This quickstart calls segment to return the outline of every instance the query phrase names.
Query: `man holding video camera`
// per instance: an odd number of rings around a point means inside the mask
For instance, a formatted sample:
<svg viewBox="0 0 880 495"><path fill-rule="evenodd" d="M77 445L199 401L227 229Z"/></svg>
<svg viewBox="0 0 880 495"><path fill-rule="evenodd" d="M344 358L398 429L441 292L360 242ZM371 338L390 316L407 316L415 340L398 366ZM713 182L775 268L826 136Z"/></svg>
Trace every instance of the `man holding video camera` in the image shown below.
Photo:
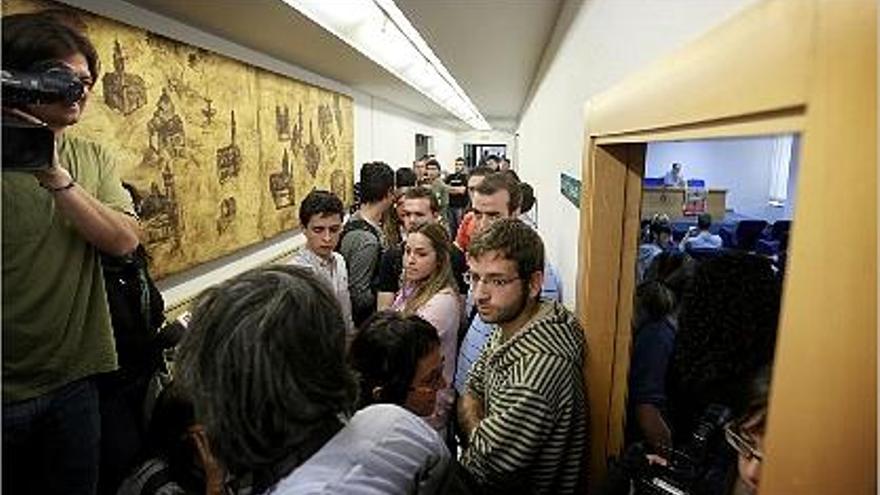
<svg viewBox="0 0 880 495"><path fill-rule="evenodd" d="M54 158L39 169L15 169L19 162L4 157L2 182L3 493L44 493L93 494L96 487L99 455L100 421L95 375L116 369L116 357L98 251L118 256L132 252L138 244L139 228L128 193L123 189L110 155L97 144L68 136L65 130L79 121L90 90L98 76L98 55L89 40L51 14L18 14L2 18L2 67L5 72L53 76L59 73L82 86L79 99L52 98L46 90L32 101L10 101L4 88L3 115L4 132L12 120L43 124L55 134Z"/></svg>

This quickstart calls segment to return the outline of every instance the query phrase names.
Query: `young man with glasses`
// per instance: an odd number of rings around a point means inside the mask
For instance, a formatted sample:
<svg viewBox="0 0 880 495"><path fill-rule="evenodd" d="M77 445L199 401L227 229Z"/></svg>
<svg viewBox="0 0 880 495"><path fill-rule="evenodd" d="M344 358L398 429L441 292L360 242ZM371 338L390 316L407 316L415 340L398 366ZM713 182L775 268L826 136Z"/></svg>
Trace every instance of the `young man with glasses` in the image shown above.
<svg viewBox="0 0 880 495"><path fill-rule="evenodd" d="M519 216L522 197L522 190L519 182L510 173L494 173L487 176L473 189L472 200L473 204L472 211L477 235L495 222L504 219L515 219ZM463 394L467 375L486 343L492 330L491 326L487 324L475 310L472 297L468 297L468 303L465 314L469 317L468 328L459 349L454 385L459 394ZM545 261L543 272L543 284L541 288L541 298L562 302L562 288L560 279L556 270L550 263Z"/></svg>
<svg viewBox="0 0 880 495"><path fill-rule="evenodd" d="M546 494L566 494L582 492L585 455L587 447L586 406L583 372L585 342L583 332L574 315L557 302L540 299L544 262L543 244L535 231L518 220L504 219L495 222L473 240L468 250L471 287L475 305L481 319L494 327L489 341L470 373L459 406L459 422L469 440L461 462L482 489L492 492L508 489L521 493Z"/></svg>
<svg viewBox="0 0 880 495"><path fill-rule="evenodd" d="M745 409L739 418L726 425L724 429L726 442L736 451L738 457L737 468L738 476L731 491L732 495L753 495L757 493L761 475L761 469L764 456L763 451L763 442L766 426L770 380L770 368L767 367L758 372L751 384Z"/></svg>

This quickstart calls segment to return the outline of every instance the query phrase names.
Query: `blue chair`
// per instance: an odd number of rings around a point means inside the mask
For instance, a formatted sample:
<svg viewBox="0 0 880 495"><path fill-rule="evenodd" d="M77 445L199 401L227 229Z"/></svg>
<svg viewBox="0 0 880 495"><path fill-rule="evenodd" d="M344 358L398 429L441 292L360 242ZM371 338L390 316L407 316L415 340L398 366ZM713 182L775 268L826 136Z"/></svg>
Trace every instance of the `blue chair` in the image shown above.
<svg viewBox="0 0 880 495"><path fill-rule="evenodd" d="M736 226L722 225L719 229L717 233L721 237L722 241L722 247L725 248L731 249L736 247L736 243L735 234Z"/></svg>
<svg viewBox="0 0 880 495"><path fill-rule="evenodd" d="M767 222L763 220L741 220L738 224L735 231L735 247L740 250L749 251L755 251L756 245L762 234L767 226Z"/></svg>
<svg viewBox="0 0 880 495"><path fill-rule="evenodd" d="M764 238L758 240L755 249L757 253L769 256L776 256L787 249L789 232L791 224L791 220L777 220L773 225L768 228Z"/></svg>
<svg viewBox="0 0 880 495"><path fill-rule="evenodd" d="M657 178L653 178L645 177L643 180L644 187L664 187L664 179L661 177Z"/></svg>

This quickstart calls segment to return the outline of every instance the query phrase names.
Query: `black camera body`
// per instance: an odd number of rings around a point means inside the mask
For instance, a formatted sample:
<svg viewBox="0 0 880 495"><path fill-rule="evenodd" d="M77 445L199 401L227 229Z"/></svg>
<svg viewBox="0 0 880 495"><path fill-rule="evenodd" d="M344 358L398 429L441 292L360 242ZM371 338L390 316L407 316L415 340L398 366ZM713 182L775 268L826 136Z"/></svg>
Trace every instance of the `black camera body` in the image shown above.
<svg viewBox="0 0 880 495"><path fill-rule="evenodd" d="M6 108L20 108L26 105L56 103L72 104L82 99L85 89L78 77L65 65L56 61L40 64L36 64L31 71L1 70L0 75L2 82L2 103L4 107L2 118L2 170L30 171L45 169L53 164L55 144L53 131L44 125L30 122L12 112L7 112Z"/></svg>
<svg viewBox="0 0 880 495"><path fill-rule="evenodd" d="M726 469L718 470L717 453L724 448L723 427L732 417L730 409L723 405L713 404L706 409L686 443L679 448L659 453L668 463L663 465L649 463L647 457L648 451L642 443L637 443L630 446L619 460L615 461L609 474L609 480L603 493L607 495L625 494L644 495L704 495L717 492L717 487L724 484L727 474Z"/></svg>
<svg viewBox="0 0 880 495"><path fill-rule="evenodd" d="M85 93L85 87L76 75L64 64L56 61L52 61L47 63L35 65L32 71L20 71L3 69L0 73L2 81L2 93L3 105L7 107L19 107L23 105L52 103L61 102L69 105L79 101Z"/></svg>

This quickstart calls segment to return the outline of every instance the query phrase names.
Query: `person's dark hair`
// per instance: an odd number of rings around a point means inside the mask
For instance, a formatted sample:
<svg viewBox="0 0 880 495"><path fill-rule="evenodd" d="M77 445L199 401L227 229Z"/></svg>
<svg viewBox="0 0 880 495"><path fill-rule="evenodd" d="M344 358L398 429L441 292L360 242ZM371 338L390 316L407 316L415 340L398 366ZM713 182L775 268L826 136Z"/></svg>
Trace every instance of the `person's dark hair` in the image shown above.
<svg viewBox="0 0 880 495"><path fill-rule="evenodd" d="M697 265L692 281L685 290L680 316L675 350L672 359L673 409L679 409L677 415L678 434L687 434L695 415L699 415L708 404L715 402L728 405L735 411L740 409L750 377L759 369L773 363L780 306L781 284L768 259L747 253L725 252L716 257L706 259Z"/></svg>
<svg viewBox="0 0 880 495"><path fill-rule="evenodd" d="M460 156L453 161L458 162L466 162L464 158Z"/></svg>
<svg viewBox="0 0 880 495"><path fill-rule="evenodd" d="M399 189L407 187L412 187L416 185L417 179L415 172L409 167L400 167L395 172L395 187Z"/></svg>
<svg viewBox="0 0 880 495"><path fill-rule="evenodd" d="M430 188L422 186L414 187L406 191L404 195L404 199L427 199L430 204L431 211L437 213L440 208L438 199L432 192Z"/></svg>
<svg viewBox="0 0 880 495"><path fill-rule="evenodd" d="M501 170L496 173L509 175L513 180L517 182L521 182L519 178L517 173L513 170L512 169L509 169L505 170Z"/></svg>
<svg viewBox="0 0 880 495"><path fill-rule="evenodd" d="M492 155L488 155L485 159L486 162L491 161L500 162L501 160L499 156L494 154L490 154Z"/></svg>
<svg viewBox="0 0 880 495"><path fill-rule="evenodd" d="M428 160L425 164L426 169L430 167L436 167L439 171L440 167L441 169L440 164L437 160L432 158Z"/></svg>
<svg viewBox="0 0 880 495"><path fill-rule="evenodd" d="M669 219L666 215L660 214L655 214L652 219L649 226L649 230L652 241L656 241L661 233L665 233L671 235L672 231Z"/></svg>
<svg viewBox="0 0 880 495"><path fill-rule="evenodd" d="M771 368L767 366L757 372L755 376L751 381L745 401L745 406L741 413L734 421L734 425L735 429L741 429L747 424L749 424L749 433L763 434L765 430L771 380Z"/></svg>
<svg viewBox="0 0 880 495"><path fill-rule="evenodd" d="M707 230L711 227L712 221L712 216L708 213L703 213L698 216L697 221L697 225L699 230Z"/></svg>
<svg viewBox="0 0 880 495"><path fill-rule="evenodd" d="M534 206L536 199L534 195L534 190L530 184L523 182L520 183L521 193L521 205L520 209L521 213L528 213Z"/></svg>
<svg viewBox="0 0 880 495"><path fill-rule="evenodd" d="M394 173L390 166L383 162L370 162L365 164L361 167L360 174L360 198L362 203L375 203L380 201L385 198L394 187Z"/></svg>
<svg viewBox="0 0 880 495"><path fill-rule="evenodd" d="M197 478L194 474L195 460L197 453L194 443L189 434L189 429L196 424L194 408L193 404L176 383L172 382L161 391L154 404L146 437L146 443L143 454L144 461L154 458L161 459L167 463L172 479L177 483L188 489L197 490L204 490L204 481Z"/></svg>
<svg viewBox="0 0 880 495"><path fill-rule="evenodd" d="M211 448L217 459L235 476L248 472L265 473L276 481L310 457L341 427L338 416L351 413L357 392L356 380L345 359L345 324L339 304L327 284L307 268L275 265L250 270L203 292L194 303L189 330L180 345L177 364L177 377L194 404L199 422L204 425Z"/></svg>
<svg viewBox="0 0 880 495"><path fill-rule="evenodd" d="M694 263L692 259L686 254L676 250L669 250L657 254L646 271L643 282L637 287L636 292L634 327L639 328L645 323L662 319L675 313L682 299L685 289L693 274Z"/></svg>
<svg viewBox="0 0 880 495"><path fill-rule="evenodd" d="M341 221L344 217L344 207L341 200L337 196L331 192L323 190L313 190L302 200L299 210L299 218L301 227L305 228L314 215L338 215Z"/></svg>
<svg viewBox="0 0 880 495"><path fill-rule="evenodd" d="M508 192L509 201L508 202L508 209L511 214L521 206L522 196L522 191L520 187L520 183L512 175L505 172L496 172L485 177L485 178L475 190L478 193L482 195L492 195L503 190Z"/></svg>
<svg viewBox="0 0 880 495"><path fill-rule="evenodd" d="M502 219L495 222L478 234L471 241L467 250L470 257L479 257L489 252L496 251L505 259L516 262L519 277L526 280L535 272L544 272L544 247L540 236L530 227L518 219Z"/></svg>
<svg viewBox="0 0 880 495"><path fill-rule="evenodd" d="M472 170L469 174L469 178L472 177L486 177L496 172L490 167L484 165L480 165Z"/></svg>
<svg viewBox="0 0 880 495"><path fill-rule="evenodd" d="M85 57L93 83L97 80L100 69L98 54L90 40L67 23L62 21L59 13L45 12L6 15L2 17L2 68L9 70L31 71L33 66L38 63L65 58L79 52Z"/></svg>
<svg viewBox="0 0 880 495"><path fill-rule="evenodd" d="M416 315L405 316L401 313L389 310L376 313L365 322L352 342L349 352L349 361L359 378L359 395L358 408L362 408L374 403L390 403L400 405L404 404L417 369L418 361L427 355L441 343L437 331L429 322ZM382 387L378 397L372 392L378 387Z"/></svg>
<svg viewBox="0 0 880 495"><path fill-rule="evenodd" d="M419 159L419 161L426 161L432 158L432 155L428 154L423 154Z"/></svg>

